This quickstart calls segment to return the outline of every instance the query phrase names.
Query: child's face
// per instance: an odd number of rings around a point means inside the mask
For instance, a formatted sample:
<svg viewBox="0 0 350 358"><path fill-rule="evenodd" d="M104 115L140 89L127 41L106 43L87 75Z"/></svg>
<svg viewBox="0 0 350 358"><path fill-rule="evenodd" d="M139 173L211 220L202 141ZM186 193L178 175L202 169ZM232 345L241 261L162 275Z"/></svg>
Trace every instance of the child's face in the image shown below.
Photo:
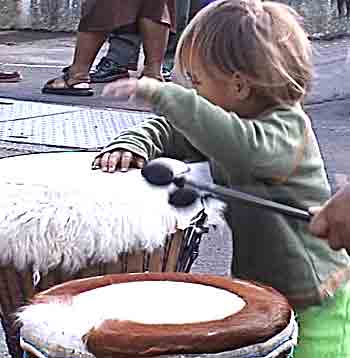
<svg viewBox="0 0 350 358"><path fill-rule="evenodd" d="M187 75L191 82L193 88L197 90L198 94L210 101L210 102L219 106L229 111L236 111L240 103L238 96L235 96L234 86L232 86L232 82L222 74L213 72L214 74L209 74L204 70L202 66L198 64L198 65L192 67L191 71L187 71Z"/></svg>

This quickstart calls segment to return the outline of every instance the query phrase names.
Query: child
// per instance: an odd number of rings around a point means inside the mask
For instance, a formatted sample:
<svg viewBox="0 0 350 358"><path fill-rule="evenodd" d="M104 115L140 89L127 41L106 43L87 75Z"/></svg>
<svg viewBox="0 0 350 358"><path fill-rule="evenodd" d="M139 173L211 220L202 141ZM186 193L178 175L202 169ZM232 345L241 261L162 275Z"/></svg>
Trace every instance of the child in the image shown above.
<svg viewBox="0 0 350 358"><path fill-rule="evenodd" d="M120 97L124 95L141 98L152 106L154 111L164 116L147 121L142 125L121 133L97 158L94 164L100 166L103 171L113 172L120 167L124 172L132 165L142 168L144 161L162 155L195 160L206 158L210 162L213 179L216 183L232 187L289 205L302 208L320 205L330 197L330 191L318 145L308 117L300 105L309 86L312 69L311 46L292 9L282 3L256 0L219 0L201 10L186 28L178 45L176 61L179 71L191 81L194 89L187 89L175 84L165 84L146 78L111 84L106 92ZM307 223L278 214L232 202L228 215L228 221L234 233L232 275L249 280L254 280L274 287L285 295L298 313L300 328L300 339L295 354L295 358L350 357L350 299L350 287L346 284L350 274L348 257L345 251L333 251L325 242L315 239L309 232Z"/></svg>

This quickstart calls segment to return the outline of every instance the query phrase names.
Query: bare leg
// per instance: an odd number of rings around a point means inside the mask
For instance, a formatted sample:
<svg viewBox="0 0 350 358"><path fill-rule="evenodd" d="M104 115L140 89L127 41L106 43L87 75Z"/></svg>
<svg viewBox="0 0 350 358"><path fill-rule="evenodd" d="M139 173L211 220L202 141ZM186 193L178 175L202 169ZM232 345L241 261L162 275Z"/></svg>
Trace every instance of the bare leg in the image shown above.
<svg viewBox="0 0 350 358"><path fill-rule="evenodd" d="M167 46L169 34L169 26L164 24L153 22L152 20L145 18L139 18L139 29L142 36L143 42L143 47L145 56L144 75L162 80L163 78L161 73L161 69L164 58L165 52Z"/></svg>
<svg viewBox="0 0 350 358"><path fill-rule="evenodd" d="M82 96L87 96L94 95L89 83L90 82L89 71L93 63L98 52L106 39L106 32L78 32L73 62L68 71L64 71L64 74L56 78L49 80L42 89L42 93L49 94L73 95Z"/></svg>
<svg viewBox="0 0 350 358"><path fill-rule="evenodd" d="M345 0L337 0L337 5L338 13L339 17L343 16L343 1Z"/></svg>
<svg viewBox="0 0 350 358"><path fill-rule="evenodd" d="M75 51L72 65L70 70L72 74L77 74L86 75L88 78L89 71L99 51L107 37L107 33L103 32L78 32L76 43Z"/></svg>

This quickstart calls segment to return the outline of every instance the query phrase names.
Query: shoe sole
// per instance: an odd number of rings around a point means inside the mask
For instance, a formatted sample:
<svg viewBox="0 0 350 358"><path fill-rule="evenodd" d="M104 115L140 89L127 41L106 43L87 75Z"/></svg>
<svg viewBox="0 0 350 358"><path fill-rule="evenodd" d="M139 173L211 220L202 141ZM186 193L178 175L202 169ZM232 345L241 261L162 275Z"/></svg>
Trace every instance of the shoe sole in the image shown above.
<svg viewBox="0 0 350 358"><path fill-rule="evenodd" d="M94 94L93 90L89 90L69 89L57 89L43 88L42 91L43 94L63 95L68 96L78 96L82 97L93 96Z"/></svg>
<svg viewBox="0 0 350 358"><path fill-rule="evenodd" d="M12 79L0 79L0 83L17 83L21 81L23 79L19 78L14 78Z"/></svg>

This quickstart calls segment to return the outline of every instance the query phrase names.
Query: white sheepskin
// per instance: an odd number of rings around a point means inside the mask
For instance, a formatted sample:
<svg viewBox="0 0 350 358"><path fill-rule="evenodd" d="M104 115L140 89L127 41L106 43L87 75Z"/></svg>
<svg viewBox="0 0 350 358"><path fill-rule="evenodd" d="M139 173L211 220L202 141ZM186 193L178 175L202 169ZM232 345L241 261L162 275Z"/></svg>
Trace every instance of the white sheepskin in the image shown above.
<svg viewBox="0 0 350 358"><path fill-rule="evenodd" d="M168 204L168 195L169 187L156 187L147 183L141 175L140 170L132 170L126 173L117 172L113 174L104 173L99 170L91 171L91 163L97 153L79 152L67 153L37 154L27 156L20 156L2 160L0 164L2 175L0 182L0 261L3 266L12 262L20 271L32 264L37 271L44 273L60 264L64 270L74 272L85 266L89 262L114 262L117 258L117 254L139 248L151 250L162 245L168 234L187 227L190 221L204 206L198 201L188 209L176 209ZM209 224L221 221L222 203L212 200L206 209L210 219Z"/></svg>
<svg viewBox="0 0 350 358"><path fill-rule="evenodd" d="M82 353L87 354L88 352L82 337L92 328L101 324L104 319L101 315L100 319L96 319L96 315L91 315L85 314L80 317L75 310L74 306L68 304L64 306L58 301L45 304L40 304L28 306L24 311L18 313L19 320L23 325L21 329L21 337L27 342L33 345L48 355L53 346L57 350L64 351L74 350L76 356Z"/></svg>

